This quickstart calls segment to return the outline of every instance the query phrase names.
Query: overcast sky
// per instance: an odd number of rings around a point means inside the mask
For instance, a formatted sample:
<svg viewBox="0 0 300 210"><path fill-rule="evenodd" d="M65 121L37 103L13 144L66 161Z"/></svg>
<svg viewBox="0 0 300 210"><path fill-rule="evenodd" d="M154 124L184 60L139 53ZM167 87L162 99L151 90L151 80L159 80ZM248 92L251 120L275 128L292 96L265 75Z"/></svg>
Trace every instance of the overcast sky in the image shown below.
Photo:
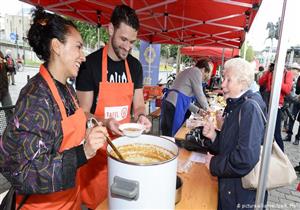
<svg viewBox="0 0 300 210"><path fill-rule="evenodd" d="M267 23L270 22L276 23L279 17L281 17L283 4L283 0L264 0L256 16L248 34L247 39L254 48L254 49L259 50L263 49L266 45L270 45L270 40L265 40L269 32L266 29ZM288 43L289 46L300 45L300 29L299 25L300 19L300 0L288 0L287 5L285 16L285 26L287 31Z"/></svg>
<svg viewBox="0 0 300 210"><path fill-rule="evenodd" d="M265 48L265 46L270 45L270 40L265 40L269 32L266 29L267 23L270 22L276 23L279 17L281 17L282 10L283 0L264 0L257 14L249 32L247 35L247 39L252 46L256 50L261 50ZM288 5L285 18L285 23L287 23L288 37L289 46L300 45L300 0L288 0ZM1 0L0 12L2 15L6 13L9 14L16 14L21 10L22 6L25 8L31 7L27 4L16 0L5 0L6 2L5 4L3 0Z"/></svg>

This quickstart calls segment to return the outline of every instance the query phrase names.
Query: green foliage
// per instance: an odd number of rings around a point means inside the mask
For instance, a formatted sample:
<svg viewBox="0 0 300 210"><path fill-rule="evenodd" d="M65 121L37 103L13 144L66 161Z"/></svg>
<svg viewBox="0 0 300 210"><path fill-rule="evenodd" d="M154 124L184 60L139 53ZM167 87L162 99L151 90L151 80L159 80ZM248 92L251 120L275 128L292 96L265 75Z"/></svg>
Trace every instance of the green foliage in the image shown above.
<svg viewBox="0 0 300 210"><path fill-rule="evenodd" d="M74 23L77 27L83 39L84 43L89 45L90 47L94 48L97 43L98 39L97 30L97 26L92 25L87 23L76 20L75 19ZM109 38L108 32L103 28L101 26L100 31L100 41L102 41L105 43L107 43Z"/></svg>
<svg viewBox="0 0 300 210"><path fill-rule="evenodd" d="M28 59L26 59L25 62L25 66L28 67L39 67L42 62L43 61L39 61Z"/></svg>
<svg viewBox="0 0 300 210"><path fill-rule="evenodd" d="M168 58L169 56L169 52L167 51L169 51L168 47L169 49L169 45L167 44L161 44L161 56L164 57Z"/></svg>
<svg viewBox="0 0 300 210"><path fill-rule="evenodd" d="M255 56L255 54L252 46L248 46L246 53L246 60L250 62L254 60Z"/></svg>
<svg viewBox="0 0 300 210"><path fill-rule="evenodd" d="M172 57L175 59L176 59L178 46L177 45L163 44L161 46L161 56L169 58Z"/></svg>
<svg viewBox="0 0 300 210"><path fill-rule="evenodd" d="M138 40L140 39L136 40L134 44L137 49L140 49L140 40Z"/></svg>
<svg viewBox="0 0 300 210"><path fill-rule="evenodd" d="M177 45L170 45L170 49L169 47L170 51L170 57L176 58L177 56L177 51L179 46Z"/></svg>
<svg viewBox="0 0 300 210"><path fill-rule="evenodd" d="M253 61L255 57L255 53L252 46L248 44L250 43L246 42L248 43L244 42L240 51L241 58L242 57L244 56L244 51L246 46L246 56L245 60L250 61L248 62L252 62Z"/></svg>
<svg viewBox="0 0 300 210"><path fill-rule="evenodd" d="M192 63L193 60L192 57L185 55L182 56L182 61L184 64L188 64Z"/></svg>

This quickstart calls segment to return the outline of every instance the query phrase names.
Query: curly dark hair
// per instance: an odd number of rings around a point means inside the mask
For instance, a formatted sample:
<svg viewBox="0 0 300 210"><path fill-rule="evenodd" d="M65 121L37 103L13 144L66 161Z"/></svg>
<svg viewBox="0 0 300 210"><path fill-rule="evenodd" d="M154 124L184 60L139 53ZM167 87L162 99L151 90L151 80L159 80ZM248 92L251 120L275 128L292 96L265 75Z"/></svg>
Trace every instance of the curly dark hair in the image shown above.
<svg viewBox="0 0 300 210"><path fill-rule="evenodd" d="M130 26L136 30L137 31L138 31L140 26L139 24L139 20L134 10L128 6L124 5L119 5L117 6L116 6L111 16L110 22L112 23L115 28L119 28L119 27L121 23L125 23L126 25Z"/></svg>
<svg viewBox="0 0 300 210"><path fill-rule="evenodd" d="M29 44L33 49L39 59L46 61L49 61L51 52L50 46L52 38L57 38L60 42L65 43L66 38L66 34L70 33L70 27L77 29L73 22L70 20L65 19L59 15L48 13L41 7L37 6L33 11L32 18L33 18L33 22L28 32L27 39L28 37Z"/></svg>

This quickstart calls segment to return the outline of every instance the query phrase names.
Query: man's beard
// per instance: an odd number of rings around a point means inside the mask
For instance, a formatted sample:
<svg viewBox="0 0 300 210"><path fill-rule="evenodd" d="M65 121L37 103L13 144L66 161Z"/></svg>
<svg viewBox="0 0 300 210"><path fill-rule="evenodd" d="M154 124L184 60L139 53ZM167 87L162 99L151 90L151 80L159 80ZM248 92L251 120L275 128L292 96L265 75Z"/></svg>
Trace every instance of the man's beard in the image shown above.
<svg viewBox="0 0 300 210"><path fill-rule="evenodd" d="M113 34L112 39L112 47L116 56L121 60L125 60L127 57L129 53L129 51L125 57L122 56L120 52L120 47L118 47L114 40L115 40L115 34Z"/></svg>

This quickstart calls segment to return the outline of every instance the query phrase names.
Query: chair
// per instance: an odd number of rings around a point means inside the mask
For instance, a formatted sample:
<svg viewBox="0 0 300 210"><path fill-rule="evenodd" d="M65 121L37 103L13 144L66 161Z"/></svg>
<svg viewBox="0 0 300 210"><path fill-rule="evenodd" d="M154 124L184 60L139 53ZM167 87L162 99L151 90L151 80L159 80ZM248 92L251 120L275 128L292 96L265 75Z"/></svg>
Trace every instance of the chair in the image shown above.
<svg viewBox="0 0 300 210"><path fill-rule="evenodd" d="M159 121L161 113L161 109L159 106L157 109L149 114L150 119L151 117L152 125L152 133L156 132L155 131L154 126L154 120L158 119L156 120L158 120L157 125L157 133L160 134L160 121Z"/></svg>
<svg viewBox="0 0 300 210"><path fill-rule="evenodd" d="M13 106L10 106L0 107L0 137L2 136L5 129L7 125L9 118L12 117L15 106L11 105ZM6 191L10 188L10 184L4 176L0 173L0 192L1 196L0 197L3 197L2 193Z"/></svg>
<svg viewBox="0 0 300 210"><path fill-rule="evenodd" d="M0 107L0 136L2 135L7 125L9 118L12 117L12 116L15 106L13 105L11 106Z"/></svg>

